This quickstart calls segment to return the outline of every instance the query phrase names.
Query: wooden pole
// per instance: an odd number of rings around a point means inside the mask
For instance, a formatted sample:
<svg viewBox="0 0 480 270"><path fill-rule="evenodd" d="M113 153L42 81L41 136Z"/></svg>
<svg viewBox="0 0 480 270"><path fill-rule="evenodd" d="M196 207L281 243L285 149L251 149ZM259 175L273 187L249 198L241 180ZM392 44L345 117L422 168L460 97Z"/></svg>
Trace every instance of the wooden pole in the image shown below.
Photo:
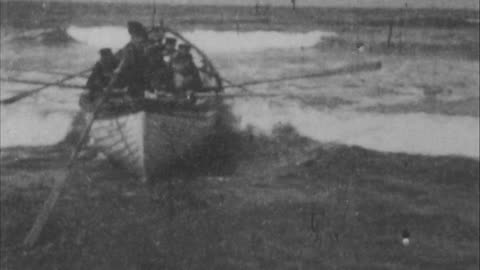
<svg viewBox="0 0 480 270"><path fill-rule="evenodd" d="M3 81L17 83L29 84L38 85L45 85L49 84L49 86L56 86L65 88L80 89L84 89L85 87L84 85L74 84L59 83L55 85L50 85L50 83L42 81L34 80L28 80L12 78L0 78L0 81Z"/></svg>
<svg viewBox="0 0 480 270"><path fill-rule="evenodd" d="M235 17L235 19L236 33L239 34L240 29L239 16L238 10Z"/></svg>
<svg viewBox="0 0 480 270"><path fill-rule="evenodd" d="M402 38L400 46L400 52L403 52L404 50L404 46L407 42L407 35L408 31L407 27L408 19L408 4L409 3L405 2L404 7L404 9L402 13L402 27ZM406 32L403 33L403 30L404 31Z"/></svg>
<svg viewBox="0 0 480 270"><path fill-rule="evenodd" d="M66 172L61 176L56 178L54 184L48 197L45 201L41 210L37 216L32 227L25 238L23 243L25 247L30 248L34 246L39 237L41 232L47 221L50 214L54 207L65 184L71 175L71 170L77 159L79 154L86 142L89 133L100 108L107 98L107 94L99 100L94 109L92 118L88 123L82 134L80 139L76 146L73 150L69 160L66 167Z"/></svg>
<svg viewBox="0 0 480 270"><path fill-rule="evenodd" d="M155 27L156 11L156 1L154 0L153 1L152 3L153 7L151 21L151 27L153 28Z"/></svg>
<svg viewBox="0 0 480 270"><path fill-rule="evenodd" d="M16 102L22 99L37 93L51 86L55 86L64 82L71 79L86 73L90 71L93 68L89 68L74 74L69 75L63 78L62 79L52 83L48 83L42 86L32 90L25 92L23 92L12 97L1 100L0 103L2 105L8 105Z"/></svg>
<svg viewBox="0 0 480 270"><path fill-rule="evenodd" d="M388 29L387 46L388 49L392 48L391 47L391 40L393 31L393 27L394 23L393 20L390 20L389 22Z"/></svg>
<svg viewBox="0 0 480 270"><path fill-rule="evenodd" d="M241 87L269 83L285 81L301 79L306 78L314 78L325 77L343 74L350 73L354 73L368 71L372 71L380 69L382 67L382 63L379 60L374 62L369 62L360 64L350 65L334 69L324 71L317 73L298 75L267 79L255 80L250 81L235 85L228 86L224 88Z"/></svg>
<svg viewBox="0 0 480 270"><path fill-rule="evenodd" d="M58 71L53 70L52 72L51 70L45 71L40 71L36 70L19 68L14 68L16 69L9 69L10 71L19 72L24 72L28 73L29 72L33 72L50 75L57 75L68 76L72 74L70 73ZM80 74L76 77L87 78L88 78L88 75L82 74Z"/></svg>
<svg viewBox="0 0 480 270"><path fill-rule="evenodd" d="M305 74L276 78L265 79L248 81L238 84L234 84L225 86L225 88L238 88L247 86L264 84L269 83L278 82L301 79L308 78L315 78L326 77L344 74L349 74L368 71L373 71L381 69L382 64L379 60L374 62L369 62L360 64L350 65L334 69L327 70L317 73ZM250 91L240 94L218 94L222 97L268 97L283 96L286 94L260 94ZM205 93L198 93L197 96L202 97L208 97L212 94Z"/></svg>
<svg viewBox="0 0 480 270"><path fill-rule="evenodd" d="M403 31L402 24L402 17L397 17L397 25L400 30L398 32L398 51L401 52L402 50L403 43L402 38Z"/></svg>

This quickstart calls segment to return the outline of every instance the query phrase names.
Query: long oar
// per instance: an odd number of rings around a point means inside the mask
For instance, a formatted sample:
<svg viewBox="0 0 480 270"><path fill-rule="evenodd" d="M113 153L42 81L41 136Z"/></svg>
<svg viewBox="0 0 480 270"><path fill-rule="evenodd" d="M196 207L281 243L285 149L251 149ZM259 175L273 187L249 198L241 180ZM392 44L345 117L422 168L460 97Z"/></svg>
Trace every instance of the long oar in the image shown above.
<svg viewBox="0 0 480 270"><path fill-rule="evenodd" d="M77 159L79 154L86 142L89 133L99 111L99 110L107 98L107 94L98 101L93 111L93 116L88 123L81 136L77 144L73 150L69 160L66 167L66 171L65 175L56 178L54 184L48 197L45 201L41 210L37 216L33 225L26 237L23 243L25 247L29 248L33 247L37 240L43 228L46 223L51 212L65 184L71 175L71 170Z"/></svg>
<svg viewBox="0 0 480 270"><path fill-rule="evenodd" d="M236 88L248 86L264 84L276 82L288 81L301 79L308 78L317 78L333 76L344 74L350 74L368 71L373 71L381 69L382 64L379 60L374 62L369 62L344 66L339 68L326 70L321 72L308 74L301 74L292 76L288 76L276 78L262 79L243 82L243 83L227 85L223 88ZM250 91L246 93L222 94L222 96L227 97L251 97L255 96L264 97L283 96L284 94L271 93L265 94L260 94ZM208 96L211 94L197 94L200 96Z"/></svg>
<svg viewBox="0 0 480 270"><path fill-rule="evenodd" d="M36 242L59 196L62 189L67 181L70 177L71 170L77 159L80 152L85 144L90 131L99 111L112 92L113 87L118 79L119 74L115 73L114 74L106 88L105 93L96 104L92 113L92 117L87 124L76 146L73 150L66 167L66 173L64 177L57 177L55 182L47 199L46 200L33 225L23 242L24 246L28 248L32 247Z"/></svg>
<svg viewBox="0 0 480 270"><path fill-rule="evenodd" d="M16 102L22 99L37 93L49 87L57 85L65 82L66 81L88 72L93 68L89 68L74 74L69 75L55 82L46 84L42 86L32 90L25 92L23 92L19 94L12 97L1 100L0 103L2 105L8 105Z"/></svg>
<svg viewBox="0 0 480 270"><path fill-rule="evenodd" d="M368 71L373 71L381 69L382 64L379 60L374 62L369 62L358 64L348 65L343 67L331 69L316 73L295 75L276 78L264 79L254 80L245 82L238 84L224 87L226 88L239 87L263 84L278 82L295 80L307 78L315 78L326 77L344 74L349 74Z"/></svg>
<svg viewBox="0 0 480 270"><path fill-rule="evenodd" d="M15 83L29 84L38 85L42 85L44 86L51 83L43 81L35 80L31 80L12 78L2 78L4 77L0 78L0 81L3 81ZM66 88L77 89L84 89L85 87L85 85L76 84L58 83L59 84L55 84L55 86ZM54 85L50 85L48 86L52 86Z"/></svg>
<svg viewBox="0 0 480 270"><path fill-rule="evenodd" d="M71 75L71 73L53 70L41 71L31 69L15 68L13 69L8 69L8 71L12 72L23 72L25 73L32 72L49 75L58 75L67 76ZM78 77L84 78L88 78L88 76L84 74L79 74Z"/></svg>

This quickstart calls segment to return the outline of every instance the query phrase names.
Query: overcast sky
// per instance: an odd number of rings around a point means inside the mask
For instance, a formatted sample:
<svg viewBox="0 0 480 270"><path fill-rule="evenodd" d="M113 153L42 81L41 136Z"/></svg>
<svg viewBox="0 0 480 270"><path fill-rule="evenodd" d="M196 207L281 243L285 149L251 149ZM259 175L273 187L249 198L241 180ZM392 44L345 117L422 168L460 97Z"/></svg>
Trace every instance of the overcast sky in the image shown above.
<svg viewBox="0 0 480 270"><path fill-rule="evenodd" d="M298 6L325 6L356 7L402 7L407 3L409 7L416 8L434 7L439 8L458 8L479 9L479 0L296 0ZM261 4L282 5L290 5L292 0L55 0L59 2L118 2L141 3L151 3L154 1L159 4L165 3L174 5L179 4L200 5L204 4L217 5L254 5L257 1ZM35 1L49 2L49 0L32 0Z"/></svg>

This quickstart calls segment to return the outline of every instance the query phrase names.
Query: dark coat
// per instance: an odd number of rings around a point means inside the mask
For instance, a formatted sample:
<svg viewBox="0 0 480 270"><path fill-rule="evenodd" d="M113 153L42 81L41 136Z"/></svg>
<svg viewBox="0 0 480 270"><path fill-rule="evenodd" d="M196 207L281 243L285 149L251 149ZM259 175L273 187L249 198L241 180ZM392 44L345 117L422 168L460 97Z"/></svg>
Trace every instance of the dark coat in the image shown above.
<svg viewBox="0 0 480 270"><path fill-rule="evenodd" d="M131 95L138 96L143 95L143 92L146 87L145 75L147 68L148 64L147 53L147 42L137 42L131 41L124 47L119 55L121 60L119 65L116 71L118 74L118 80L117 87L128 87L128 91Z"/></svg>
<svg viewBox="0 0 480 270"><path fill-rule="evenodd" d="M115 58L112 57L112 59L103 59L95 64L89 77L87 81L86 86L90 91L90 96L94 96L102 92L104 88L108 85L112 77L114 71L118 64Z"/></svg>
<svg viewBox="0 0 480 270"><path fill-rule="evenodd" d="M173 73L171 67L164 61L163 54L164 52L162 48L158 46L153 46L148 49L147 55L148 57L148 64L146 72L146 80L148 84L148 88L151 90L167 91L168 92L173 90Z"/></svg>
<svg viewBox="0 0 480 270"><path fill-rule="evenodd" d="M184 91L187 90L192 90L197 91L201 86L201 82L198 70L193 60L191 55L181 55L177 54L172 60L171 65L174 75L174 84L176 89Z"/></svg>

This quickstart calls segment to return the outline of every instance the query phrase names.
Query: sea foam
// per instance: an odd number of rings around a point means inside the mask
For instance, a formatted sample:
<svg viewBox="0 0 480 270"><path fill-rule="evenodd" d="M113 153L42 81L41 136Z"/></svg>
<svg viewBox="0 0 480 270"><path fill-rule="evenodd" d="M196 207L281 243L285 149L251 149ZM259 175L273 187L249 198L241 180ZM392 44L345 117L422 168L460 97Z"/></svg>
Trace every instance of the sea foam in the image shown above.
<svg viewBox="0 0 480 270"><path fill-rule="evenodd" d="M415 154L440 155L456 155L479 158L479 125L478 118L465 116L450 116L438 114L415 113L395 114L388 114L361 112L352 110L326 109L322 110L302 107L299 103L287 100L273 102L260 99L238 99L232 103L232 109L235 115L240 116L240 128L252 127L256 131L269 135L277 125L291 125L302 135L321 142L361 146L370 149L387 152L399 152Z"/></svg>
<svg viewBox="0 0 480 270"><path fill-rule="evenodd" d="M303 33L296 33L272 31L254 31L246 32L224 31L202 30L195 30L182 33L185 37L207 52L214 53L247 52L260 51L270 49L285 49L307 47L313 47L325 37L333 36L336 33L320 31L314 31ZM122 48L129 39L128 33L125 27L111 26L89 27L90 28L72 26L67 29L68 34L76 40L97 48L108 47L115 49Z"/></svg>
<svg viewBox="0 0 480 270"><path fill-rule="evenodd" d="M380 104L412 103L422 97L419 89L410 89L400 97L389 95L374 99L361 95L345 96L354 104L341 106L333 109L306 107L290 99L235 99L232 104L233 113L241 119L240 129L250 126L262 133L270 134L276 124L288 124L297 129L300 134L321 142L333 142L341 144L354 145L380 151L435 155L458 155L479 158L479 123L477 117L419 113L375 113L362 111L361 108ZM74 114L78 111L78 92L50 88L13 106L1 106L1 127L0 147L24 145L45 145L57 143L63 139L70 129ZM259 51L273 49L287 49L313 46L329 33L318 31L304 33L268 32L256 31L239 33L224 31L195 30L184 34L196 44L208 53L233 53L238 57L247 57L248 61L235 61L235 65L225 65L224 74L238 74L254 70L252 76L262 76L267 71L273 74L285 72L285 65L260 66L264 72L258 75L254 67L265 60ZM72 37L86 45L84 51L92 53L87 56L93 59L97 56L95 48L104 47L120 48L129 40L125 27L105 26L86 28L72 26L67 30ZM21 88L2 84L2 98L20 92ZM324 87L323 92L342 96L342 85ZM78 52L78 46L65 49L74 51L60 52L60 54ZM218 55L216 59L225 60L225 55ZM274 89L278 92L283 89Z"/></svg>
<svg viewBox="0 0 480 270"><path fill-rule="evenodd" d="M44 107L23 106L14 108L8 107L1 107L0 147L29 146L34 146L51 145L57 143L63 139L70 130L73 114L67 111L60 111L50 112Z"/></svg>

